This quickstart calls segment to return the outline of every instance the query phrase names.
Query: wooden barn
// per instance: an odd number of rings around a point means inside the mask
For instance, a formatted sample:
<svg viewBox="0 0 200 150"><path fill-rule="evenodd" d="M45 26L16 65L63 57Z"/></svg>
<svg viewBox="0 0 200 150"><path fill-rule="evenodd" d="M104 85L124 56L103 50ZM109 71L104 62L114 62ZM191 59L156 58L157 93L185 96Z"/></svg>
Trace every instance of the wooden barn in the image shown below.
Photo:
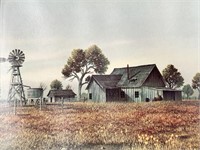
<svg viewBox="0 0 200 150"><path fill-rule="evenodd" d="M86 88L88 91L88 95L89 99L95 101L99 102L116 101L130 101L139 102L151 100L159 98L161 98L165 100L180 100L182 99L180 90L168 89L166 86L162 76L157 67L154 63L149 65L145 65L133 67L115 68L111 74L109 75L93 75L87 87Z"/></svg>
<svg viewBox="0 0 200 150"><path fill-rule="evenodd" d="M75 98L76 94L71 90L50 90L48 94L47 93L48 98L48 102L51 103L60 102L61 100L68 101L73 101Z"/></svg>

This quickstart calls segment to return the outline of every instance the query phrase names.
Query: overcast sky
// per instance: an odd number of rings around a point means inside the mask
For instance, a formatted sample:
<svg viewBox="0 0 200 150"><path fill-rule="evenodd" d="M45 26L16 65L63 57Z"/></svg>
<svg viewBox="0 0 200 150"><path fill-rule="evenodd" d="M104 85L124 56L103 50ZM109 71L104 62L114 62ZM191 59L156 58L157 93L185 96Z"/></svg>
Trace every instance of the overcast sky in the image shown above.
<svg viewBox="0 0 200 150"><path fill-rule="evenodd" d="M0 34L0 57L8 57L9 52L14 49L20 49L25 53L26 58L21 71L24 84L34 87L38 87L41 81L49 86L52 80L57 79L62 81L63 85L70 84L76 93L77 91L76 82L70 82L62 78L61 71L69 56L72 50L76 48L86 49L93 44L99 46L110 61L110 63L107 75L116 67L124 67L128 64L132 66L151 64L155 63L161 72L168 64L173 64L181 73L187 83L191 84L191 80L196 73L200 71L200 57L199 40L200 2L197 0L137 0L106 0L81 1L61 0L0 0L0 14L1 27ZM7 97L8 87L10 79L10 73L8 70L10 63L0 63L1 79L1 97Z"/></svg>

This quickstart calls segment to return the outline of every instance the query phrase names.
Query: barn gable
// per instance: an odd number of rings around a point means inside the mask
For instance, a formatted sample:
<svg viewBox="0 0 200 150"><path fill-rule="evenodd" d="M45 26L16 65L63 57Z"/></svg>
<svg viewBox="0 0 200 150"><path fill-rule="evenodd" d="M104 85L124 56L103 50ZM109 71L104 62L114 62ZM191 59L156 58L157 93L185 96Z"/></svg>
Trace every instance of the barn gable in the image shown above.
<svg viewBox="0 0 200 150"><path fill-rule="evenodd" d="M155 66L146 79L143 83L143 86L154 87L163 87L167 86L165 84L165 82L160 72L156 66Z"/></svg>

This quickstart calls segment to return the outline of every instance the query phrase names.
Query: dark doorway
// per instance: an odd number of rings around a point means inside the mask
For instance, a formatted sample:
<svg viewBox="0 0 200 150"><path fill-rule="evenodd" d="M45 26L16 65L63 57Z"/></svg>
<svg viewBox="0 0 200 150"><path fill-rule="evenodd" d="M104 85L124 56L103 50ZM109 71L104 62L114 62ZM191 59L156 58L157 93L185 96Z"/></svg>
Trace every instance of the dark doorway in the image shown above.
<svg viewBox="0 0 200 150"><path fill-rule="evenodd" d="M173 91L163 91L163 99L166 100L175 100L175 92Z"/></svg>
<svg viewBox="0 0 200 150"><path fill-rule="evenodd" d="M106 100L109 101L120 101L121 94L121 90L118 88L114 89L106 89Z"/></svg>

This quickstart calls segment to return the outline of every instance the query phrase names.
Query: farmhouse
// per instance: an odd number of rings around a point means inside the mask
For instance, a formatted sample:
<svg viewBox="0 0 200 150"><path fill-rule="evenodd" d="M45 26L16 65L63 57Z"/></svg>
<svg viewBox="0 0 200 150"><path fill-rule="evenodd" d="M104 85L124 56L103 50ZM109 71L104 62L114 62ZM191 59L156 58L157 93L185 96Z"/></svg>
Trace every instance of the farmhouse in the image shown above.
<svg viewBox="0 0 200 150"><path fill-rule="evenodd" d="M70 101L75 99L75 95L76 95L71 89L69 90L50 90L48 94L47 93L48 98L48 102L50 103L59 102L62 100L66 101Z"/></svg>
<svg viewBox="0 0 200 150"><path fill-rule="evenodd" d="M179 90L170 89L166 88L165 82L163 78L156 65L155 64L151 64L149 65L145 65L133 67L115 68L111 74L109 75L93 75L86 88L88 91L88 96L89 100L95 101L98 102L121 101L130 101L139 102L143 101L152 100L159 97L165 100L181 100L181 91Z"/></svg>

